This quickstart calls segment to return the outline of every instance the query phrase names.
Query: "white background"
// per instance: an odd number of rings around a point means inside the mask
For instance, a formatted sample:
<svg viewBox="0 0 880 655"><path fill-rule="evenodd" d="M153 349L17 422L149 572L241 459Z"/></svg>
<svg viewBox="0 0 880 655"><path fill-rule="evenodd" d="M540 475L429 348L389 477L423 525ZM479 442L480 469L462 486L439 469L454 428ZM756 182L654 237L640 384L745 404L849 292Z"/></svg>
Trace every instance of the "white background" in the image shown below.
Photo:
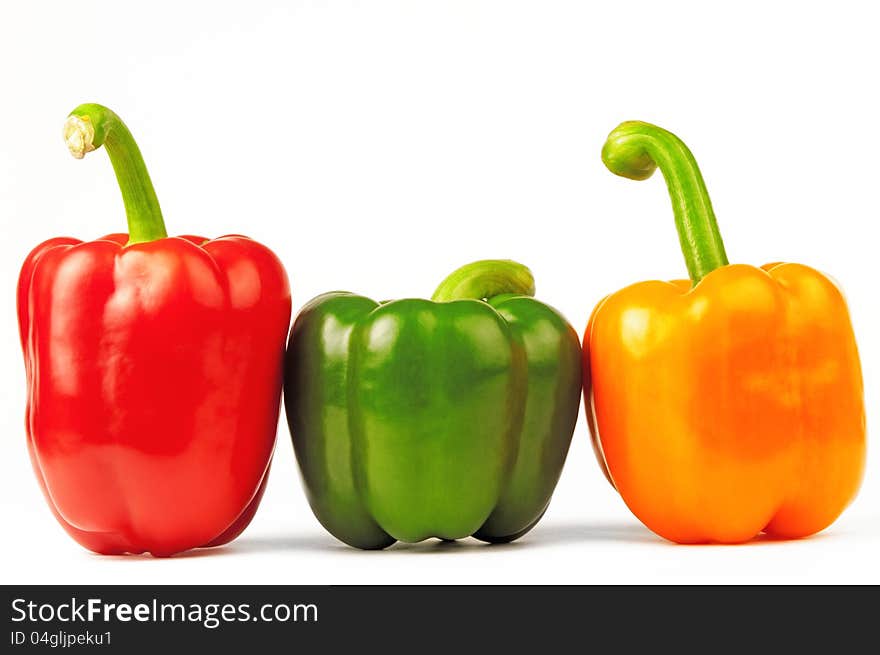
<svg viewBox="0 0 880 655"><path fill-rule="evenodd" d="M846 290L863 360L869 436L880 394L877 157L879 152L876 19L866 3L741 2L722 10L703 2L627 2L599 10L584 2L338 2L124 3L78 1L62 3L5 3L0 11L0 307L0 421L0 583L126 583L719 582L880 582L880 452L871 446L862 494L832 528L811 539L787 543L760 541L737 547L682 547L665 543L640 525L605 481L593 459L582 416L551 508L533 533L510 546L488 547L470 539L452 546L431 542L368 554L343 546L322 530L305 503L286 426L281 424L269 489L253 525L230 547L168 559L92 556L66 537L46 508L27 461L23 423L25 382L14 314L14 286L22 258L39 241L61 234L87 238L125 229L123 209L109 162L102 150L77 163L68 155L59 131L69 109L92 100L117 109L140 142L171 233L246 233L271 246L288 267L296 309L321 291L344 288L375 297L426 296L451 269L476 258L515 258L534 269L540 298L562 310L580 333L601 296L641 279L682 277L685 273L662 178L636 184L606 172L598 155L605 136L621 119L651 120L680 134L701 163L731 260L757 264L781 259L806 263L831 273Z"/></svg>

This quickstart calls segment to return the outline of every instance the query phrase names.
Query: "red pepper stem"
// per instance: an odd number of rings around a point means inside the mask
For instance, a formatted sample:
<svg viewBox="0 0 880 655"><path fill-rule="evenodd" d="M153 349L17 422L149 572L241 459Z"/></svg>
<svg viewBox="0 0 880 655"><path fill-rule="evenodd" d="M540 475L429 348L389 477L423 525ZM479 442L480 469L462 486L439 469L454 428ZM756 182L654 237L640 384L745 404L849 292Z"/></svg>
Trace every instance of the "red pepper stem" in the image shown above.
<svg viewBox="0 0 880 655"><path fill-rule="evenodd" d="M101 105L92 103L79 106L70 113L64 125L64 138L72 155L80 160L87 153L104 145L113 166L122 195L127 217L130 244L152 241L166 237L167 233L158 200L138 146L125 124L113 111Z"/></svg>
<svg viewBox="0 0 880 655"><path fill-rule="evenodd" d="M480 299L485 300L503 294L534 296L535 290L534 278L526 266L510 260L482 260L465 265L451 273L437 288L432 297L434 302L447 302L460 299Z"/></svg>
<svg viewBox="0 0 880 655"><path fill-rule="evenodd" d="M690 278L695 285L712 270L729 264L708 193L697 163L687 146L675 135L655 125L637 121L629 121L620 124L608 137L602 151L602 159L609 170L617 175L636 180L648 179L659 166L665 179L672 203L680 243Z"/></svg>

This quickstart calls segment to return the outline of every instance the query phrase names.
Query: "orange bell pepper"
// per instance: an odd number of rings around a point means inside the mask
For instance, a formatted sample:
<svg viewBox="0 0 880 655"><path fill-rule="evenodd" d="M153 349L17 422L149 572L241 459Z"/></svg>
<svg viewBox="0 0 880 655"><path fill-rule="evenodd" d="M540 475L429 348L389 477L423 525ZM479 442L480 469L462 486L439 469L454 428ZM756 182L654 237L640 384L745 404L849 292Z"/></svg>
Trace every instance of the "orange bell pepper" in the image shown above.
<svg viewBox="0 0 880 655"><path fill-rule="evenodd" d="M594 446L601 465L631 511L655 533L679 543L742 543L763 532L782 539L807 536L828 527L854 498L862 479L865 459L865 421L860 363L846 303L838 286L822 273L801 264L729 265L704 182L692 154L676 136L658 127L640 122L624 122L610 134L602 152L604 164L615 174L637 180L647 179L658 166L666 179L690 281L636 283L603 299L593 312L584 339L585 399Z"/></svg>

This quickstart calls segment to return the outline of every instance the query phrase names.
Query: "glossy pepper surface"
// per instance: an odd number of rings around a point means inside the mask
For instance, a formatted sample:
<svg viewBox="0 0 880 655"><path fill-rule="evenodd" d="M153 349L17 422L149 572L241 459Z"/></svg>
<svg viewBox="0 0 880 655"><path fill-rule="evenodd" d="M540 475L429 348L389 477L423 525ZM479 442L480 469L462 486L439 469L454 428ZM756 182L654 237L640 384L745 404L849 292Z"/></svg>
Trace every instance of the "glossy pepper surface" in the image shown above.
<svg viewBox="0 0 880 655"><path fill-rule="evenodd" d="M333 292L314 298L299 314L290 332L285 371L285 405L293 442L310 504L320 522L338 539L363 549L385 548L397 540L415 542L431 537L453 540L471 535L489 542L511 541L528 531L543 516L566 457L577 415L581 385L580 349L577 334L558 312L533 298L534 282L527 268L510 261L487 260L459 268L440 285L432 300L410 299L381 303L351 293Z"/></svg>
<svg viewBox="0 0 880 655"><path fill-rule="evenodd" d="M837 285L822 273L801 264L776 263L763 266L729 265L702 177L688 148L673 134L647 123L627 122L612 131L603 149L603 161L613 173L634 179L647 179L658 166L667 182L690 281L637 283L607 297L595 308L585 335L585 397L596 451L611 480L632 512L657 534L680 543L743 542L763 532L775 537L796 539L828 527L855 496L860 484L865 460L865 422L860 364L846 303Z"/></svg>
<svg viewBox="0 0 880 655"><path fill-rule="evenodd" d="M166 237L163 217L139 151L125 125L113 112L99 105L82 105L72 112L65 126L65 137L76 158L104 144L116 172L127 213L130 234L112 234L90 242L56 237L34 248L22 267L18 289L19 326L28 383L26 425L32 465L50 507L65 530L84 547L103 554L151 552L155 555L169 555L195 547L218 545L236 537L248 524L260 502L273 449L280 401L284 342L290 315L290 295L285 271L271 250L243 236L228 236L210 240L196 236Z"/></svg>

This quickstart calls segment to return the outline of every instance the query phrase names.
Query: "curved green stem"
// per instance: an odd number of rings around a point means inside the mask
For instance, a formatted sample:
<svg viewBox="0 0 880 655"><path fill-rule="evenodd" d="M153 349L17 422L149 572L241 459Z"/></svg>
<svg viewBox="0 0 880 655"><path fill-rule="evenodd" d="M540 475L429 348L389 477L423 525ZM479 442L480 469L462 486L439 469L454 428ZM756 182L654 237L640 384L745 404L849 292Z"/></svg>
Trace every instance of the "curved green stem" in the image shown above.
<svg viewBox="0 0 880 655"><path fill-rule="evenodd" d="M645 180L659 167L665 179L672 203L678 235L690 278L694 285L714 269L727 265L728 261L707 190L695 159L685 144L673 134L655 125L637 121L629 121L620 124L608 137L602 151L602 159L608 169L617 175L636 180Z"/></svg>
<svg viewBox="0 0 880 655"><path fill-rule="evenodd" d="M454 271L441 282L432 296L432 300L438 302L446 302L459 299L488 299L501 294L509 294L533 296L535 292L535 283L531 272L526 266L510 260L482 260L465 265Z"/></svg>
<svg viewBox="0 0 880 655"><path fill-rule="evenodd" d="M72 111L64 124L64 138L72 155L80 160L87 153L104 145L113 166L122 195L127 217L130 244L150 241L166 237L167 233L159 204L139 148L128 129L120 118L108 108L97 104L82 104Z"/></svg>

